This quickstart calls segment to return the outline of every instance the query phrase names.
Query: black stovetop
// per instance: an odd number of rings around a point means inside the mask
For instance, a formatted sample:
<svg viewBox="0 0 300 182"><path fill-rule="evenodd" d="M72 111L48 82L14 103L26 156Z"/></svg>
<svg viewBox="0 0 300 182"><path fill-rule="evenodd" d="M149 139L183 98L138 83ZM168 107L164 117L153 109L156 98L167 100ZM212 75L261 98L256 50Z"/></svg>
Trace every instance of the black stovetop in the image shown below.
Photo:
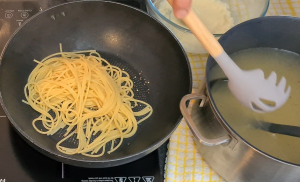
<svg viewBox="0 0 300 182"><path fill-rule="evenodd" d="M0 105L0 182L48 182L60 181L65 182L73 181L84 182L163 182L164 167L167 149L167 142L158 149L145 157L131 163L116 167L94 169L96 168L82 168L63 164L48 158L29 146L17 133L10 124ZM62 3L74 1L72 0L0 0L0 51L1 53L6 43L16 29L21 25L29 18L33 15L48 8ZM146 11L145 0L114 0L112 1L123 3Z"/></svg>

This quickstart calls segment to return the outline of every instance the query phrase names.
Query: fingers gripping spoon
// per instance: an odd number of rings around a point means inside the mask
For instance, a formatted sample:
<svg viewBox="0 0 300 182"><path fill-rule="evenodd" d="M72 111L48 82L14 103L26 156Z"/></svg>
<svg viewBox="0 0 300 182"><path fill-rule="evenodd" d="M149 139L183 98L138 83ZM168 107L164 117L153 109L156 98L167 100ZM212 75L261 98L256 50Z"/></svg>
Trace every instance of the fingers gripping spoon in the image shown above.
<svg viewBox="0 0 300 182"><path fill-rule="evenodd" d="M291 87L289 85L286 89L286 79L283 77L277 84L277 75L273 71L267 79L264 78L264 74L261 69L249 70L243 70L238 67L223 49L222 47L197 16L193 10L191 9L186 17L185 16L182 20L209 53L216 61L224 72L228 78L228 86L231 91L236 98L245 106L253 111L262 113L267 112L271 112L281 107L286 102L289 97L291 91ZM172 7L173 0L168 0L168 1Z"/></svg>

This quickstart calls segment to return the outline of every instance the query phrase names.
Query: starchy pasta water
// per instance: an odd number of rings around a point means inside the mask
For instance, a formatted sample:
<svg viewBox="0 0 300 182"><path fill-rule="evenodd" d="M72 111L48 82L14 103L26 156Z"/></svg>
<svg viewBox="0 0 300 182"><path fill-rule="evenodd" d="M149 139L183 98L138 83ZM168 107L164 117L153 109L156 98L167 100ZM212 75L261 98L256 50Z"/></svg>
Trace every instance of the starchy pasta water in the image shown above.
<svg viewBox="0 0 300 182"><path fill-rule="evenodd" d="M234 96L229 89L226 81L223 81L219 78L226 78L226 76L217 64L210 70L210 81L217 80L211 87L211 93L218 110L229 125L245 140L258 149L276 158L293 163L300 164L300 158L298 152L300 149L300 138L286 135L268 132L260 129L260 121L271 123L294 126L300 126L300 93L300 55L295 53L284 50L272 48L253 48L236 52L230 56L240 68L245 70L262 69L264 72L266 79L273 70L277 73L277 79L283 76L286 78L287 82L293 89L287 102L280 108L274 112L266 113L257 113L241 105L241 104Z"/></svg>

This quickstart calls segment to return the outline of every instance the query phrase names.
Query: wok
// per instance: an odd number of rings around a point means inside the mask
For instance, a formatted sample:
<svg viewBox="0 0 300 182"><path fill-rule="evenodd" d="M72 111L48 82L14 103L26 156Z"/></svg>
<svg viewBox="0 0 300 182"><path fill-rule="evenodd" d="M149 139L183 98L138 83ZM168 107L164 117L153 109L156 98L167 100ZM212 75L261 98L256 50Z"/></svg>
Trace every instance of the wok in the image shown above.
<svg viewBox="0 0 300 182"><path fill-rule="evenodd" d="M136 160L152 152L165 142L176 128L181 119L179 104L182 97L191 92L191 72L186 55L175 37L160 23L146 14L136 9L116 3L99 1L82 1L63 4L40 13L33 17L17 30L6 46L1 56L0 77L0 92L2 106L11 123L19 134L33 147L50 158L67 164L84 167L108 167L120 165ZM93 158L80 155L66 155L58 151L55 146L62 135L47 136L40 134L33 129L31 121L39 115L31 107L21 102L25 98L23 90L30 73L36 65L33 59L40 60L49 55L59 51L59 43L62 43L64 51L73 51L95 49L112 64L128 71L135 84L135 97L148 102L152 106L154 111L151 117L140 124L137 132L133 137L124 140L120 148L110 154L106 154L101 157Z"/></svg>

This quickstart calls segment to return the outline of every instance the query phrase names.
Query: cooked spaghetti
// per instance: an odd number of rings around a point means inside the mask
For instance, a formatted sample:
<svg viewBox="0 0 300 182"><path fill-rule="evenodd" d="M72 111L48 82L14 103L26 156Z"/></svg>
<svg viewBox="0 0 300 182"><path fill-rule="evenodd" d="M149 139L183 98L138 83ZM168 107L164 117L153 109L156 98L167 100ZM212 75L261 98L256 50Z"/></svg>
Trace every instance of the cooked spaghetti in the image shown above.
<svg viewBox="0 0 300 182"><path fill-rule="evenodd" d="M80 154L92 157L98 157L103 155L107 149L105 147L109 146L108 153L115 151L122 143L124 139L133 136L137 130L138 124L148 118L152 113L152 107L147 103L134 98L133 83L128 73L115 66L112 65L104 59L95 50L74 52L63 52L61 48L61 52L49 56L40 61L33 60L38 64L31 73L24 89L26 101L22 101L28 104L41 115L32 121L34 129L41 134L52 135L60 131L65 131L64 136L56 145L57 149L61 152L69 155L76 154ZM77 144L73 147L68 147L63 143L72 138L76 138ZM140 111L134 113L133 108L139 106L143 106ZM136 117L140 116L141 120L137 121Z"/></svg>

